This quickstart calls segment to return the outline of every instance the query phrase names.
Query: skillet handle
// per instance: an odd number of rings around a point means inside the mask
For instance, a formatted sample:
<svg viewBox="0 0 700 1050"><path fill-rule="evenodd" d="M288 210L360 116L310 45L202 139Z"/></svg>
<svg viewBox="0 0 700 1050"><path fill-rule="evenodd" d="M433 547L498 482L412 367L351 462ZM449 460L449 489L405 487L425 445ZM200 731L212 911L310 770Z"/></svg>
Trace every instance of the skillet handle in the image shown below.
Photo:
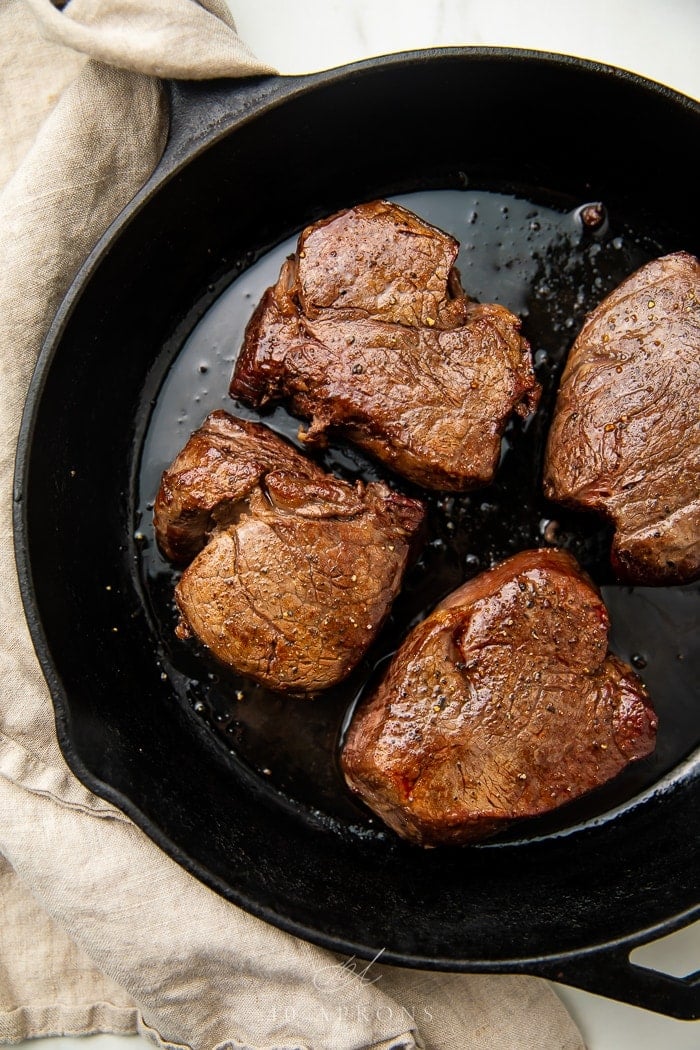
<svg viewBox="0 0 700 1050"><path fill-rule="evenodd" d="M171 173L202 148L244 118L246 113L263 105L273 104L283 96L287 96L301 85L314 80L313 76L284 77L275 75L200 81L164 81L170 108L170 130L165 150L156 171L158 181Z"/></svg>
<svg viewBox="0 0 700 1050"><path fill-rule="evenodd" d="M700 1017L700 970L683 977L677 977L631 962L629 945L590 952L583 958L546 965L537 969L537 975L550 980L683 1020L694 1020Z"/></svg>

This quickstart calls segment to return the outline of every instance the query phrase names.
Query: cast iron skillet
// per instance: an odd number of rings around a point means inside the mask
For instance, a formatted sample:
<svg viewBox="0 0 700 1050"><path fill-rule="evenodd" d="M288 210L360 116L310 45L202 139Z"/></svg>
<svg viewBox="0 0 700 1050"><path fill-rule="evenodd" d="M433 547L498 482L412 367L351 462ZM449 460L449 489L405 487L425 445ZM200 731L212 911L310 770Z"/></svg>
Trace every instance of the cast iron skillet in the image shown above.
<svg viewBox="0 0 700 1050"><path fill-rule="evenodd" d="M698 905L698 777L697 648L681 633L697 603L697 587L655 594L608 586L618 649L628 659L641 623L646 647L637 655L662 714L661 756L592 801L478 847L423 851L397 841L338 793L336 810L314 797L315 771L277 783L237 734L227 687L195 652L173 647L170 596L155 568L144 490L155 461L144 462L167 370L202 329L218 296L236 313L231 281L308 222L357 201L418 191L461 190L472 212L502 205L502 238L494 243L495 219L487 232L500 257L474 266L473 281L507 301L507 274L527 265L526 235L508 260L508 202L536 228L549 207L574 224L581 203L604 201L608 218L598 234L556 237L539 261L528 300L520 303L550 403L573 325L626 271L660 251L700 248L695 169L689 158L699 122L696 103L619 70L563 57L498 49L450 49L383 58L309 77L171 85L172 129L166 152L152 179L109 230L72 286L46 341L30 391L17 454L15 531L20 582L33 639L54 698L59 739L68 764L83 782L126 812L171 856L223 896L288 931L339 951L417 968L538 974L680 1017L698 1016L699 975L676 979L629 963L630 949L692 921ZM535 462L523 483L514 458L505 453L501 488L454 505L431 502L435 542L407 589L408 596L375 652L376 660L389 652L415 612L494 558L548 539ZM559 518L559 528L600 583L606 585L606 535L587 520ZM289 745L299 746L300 707L262 697L271 721L289 718ZM541 420L508 435L510 444L536 458L547 424ZM175 433L179 447L205 410L194 396ZM197 710L215 722L217 696L234 734L228 747ZM326 701L335 719L346 701L331 697L308 706L310 722L320 725ZM332 463L349 475L371 468L342 449ZM271 764L284 763L284 735L277 725ZM331 753L317 783L337 777ZM223 387L214 400L234 410ZM222 375L231 367L211 346ZM535 202L526 214L516 201Z"/></svg>

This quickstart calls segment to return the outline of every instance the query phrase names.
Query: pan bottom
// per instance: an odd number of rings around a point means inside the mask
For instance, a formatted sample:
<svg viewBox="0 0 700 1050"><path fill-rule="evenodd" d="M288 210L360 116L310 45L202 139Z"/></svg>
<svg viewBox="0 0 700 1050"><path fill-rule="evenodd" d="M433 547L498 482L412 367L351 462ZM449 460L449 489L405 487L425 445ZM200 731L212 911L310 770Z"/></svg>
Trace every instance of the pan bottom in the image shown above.
<svg viewBox="0 0 700 1050"><path fill-rule="evenodd" d="M260 415L229 399L227 389L246 324L263 291L276 280L282 262L294 247L296 237L259 253L204 312L196 306L188 334L172 362L153 407L142 450L134 538L142 593L162 664L179 701L193 719L204 721L232 764L256 775L271 804L291 808L301 819L322 824L343 835L392 840L394 836L346 791L337 763L337 746L354 704L375 679L408 630L456 586L518 550L546 545L568 548L601 587L612 618L611 650L635 666L647 685L661 720L656 751L601 789L545 817L534 819L478 848L572 832L613 815L653 790L681 764L700 741L700 716L693 700L694 683L700 678L700 653L695 637L700 587L633 588L616 585L609 568L610 530L595 516L567 511L545 500L541 490L541 470L548 425L565 356L587 312L629 273L653 257L685 246L666 241L662 232L637 228L605 208L594 230L581 219L586 201L547 200L541 193L499 194L465 186L464 190L423 191L394 198L424 218L454 235L461 244L458 266L466 293L479 300L501 303L522 317L544 393L536 415L510 424L503 439L500 469L492 486L464 494L428 493L429 538L420 559L408 573L389 620L369 653L346 683L309 701L282 697L219 667L195 643L182 643L173 635L177 618L172 593L179 574L159 555L154 538L151 511L162 473L209 412L220 407L245 418L259 418L293 442L300 422L280 407ZM349 479L382 479L424 499L427 493L398 480L349 446L336 445L315 456L324 467Z"/></svg>

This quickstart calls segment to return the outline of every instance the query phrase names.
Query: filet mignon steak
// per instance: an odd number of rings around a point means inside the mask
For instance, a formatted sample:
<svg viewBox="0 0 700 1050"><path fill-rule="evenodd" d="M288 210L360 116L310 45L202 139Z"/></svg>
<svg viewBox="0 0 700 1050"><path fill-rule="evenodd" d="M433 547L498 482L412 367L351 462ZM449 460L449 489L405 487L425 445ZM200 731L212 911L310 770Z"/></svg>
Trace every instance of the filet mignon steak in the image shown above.
<svg viewBox="0 0 700 1050"><path fill-rule="evenodd" d="M156 538L165 556L181 564L190 561L174 591L181 618L180 636L193 633L221 663L276 690L297 694L317 692L340 681L356 666L377 634L400 587L402 577L423 523L424 509L419 501L400 495L381 483L351 485L329 474L261 424L236 419L221 410L210 415L163 476L155 506Z"/></svg>
<svg viewBox="0 0 700 1050"><path fill-rule="evenodd" d="M546 452L544 487L547 498L575 507L600 511L615 524L611 558L618 577L626 582L644 584L673 584L687 582L700 577L700 262L689 254L680 252L651 261L626 279L589 315L570 352L560 386Z"/></svg>
<svg viewBox="0 0 700 1050"><path fill-rule="evenodd" d="M658 721L642 683L633 670L607 650L609 619L599 592L568 553L547 549L521 552L456 590L407 636L375 692L364 701L354 715L340 756L347 785L399 835L424 846L467 843L489 836L517 820L543 814L608 781L632 761L653 751Z"/></svg>
<svg viewBox="0 0 700 1050"><path fill-rule="evenodd" d="M230 387L230 395L255 407L286 399L294 412L312 423L299 437L310 444L325 442L329 430L347 438L403 476L431 489L460 490L489 483L498 464L502 431L513 413L525 415L536 407L539 395L528 342L520 334L520 320L503 306L471 302L463 292L455 266L459 242L394 203L378 201L348 209L303 230L295 254L285 262L277 284L266 291L247 328Z"/></svg>

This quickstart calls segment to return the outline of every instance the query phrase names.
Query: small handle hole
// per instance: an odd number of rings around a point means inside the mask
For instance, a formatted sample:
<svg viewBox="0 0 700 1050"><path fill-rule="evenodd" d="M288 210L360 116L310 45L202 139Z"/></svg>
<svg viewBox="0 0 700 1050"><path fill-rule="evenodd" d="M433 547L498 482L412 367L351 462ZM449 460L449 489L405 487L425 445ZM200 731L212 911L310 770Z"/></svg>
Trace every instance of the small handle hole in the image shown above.
<svg viewBox="0 0 700 1050"><path fill-rule="evenodd" d="M689 984L700 978L700 920L680 930L634 949L630 954L630 961L635 965L674 977L687 979Z"/></svg>

